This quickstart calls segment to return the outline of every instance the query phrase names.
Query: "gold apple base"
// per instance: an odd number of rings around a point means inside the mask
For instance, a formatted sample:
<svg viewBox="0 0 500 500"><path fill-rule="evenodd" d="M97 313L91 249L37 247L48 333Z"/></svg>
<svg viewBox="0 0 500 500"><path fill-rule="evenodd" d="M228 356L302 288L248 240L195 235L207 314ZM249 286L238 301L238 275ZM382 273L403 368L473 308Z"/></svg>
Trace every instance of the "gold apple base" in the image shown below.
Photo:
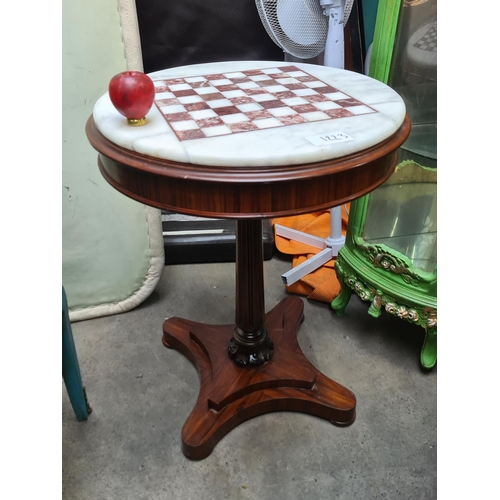
<svg viewBox="0 0 500 500"><path fill-rule="evenodd" d="M127 118L127 121L128 125L133 126L141 126L145 124L147 120L146 121L146 117L141 117L143 118L134 119L136 118Z"/></svg>

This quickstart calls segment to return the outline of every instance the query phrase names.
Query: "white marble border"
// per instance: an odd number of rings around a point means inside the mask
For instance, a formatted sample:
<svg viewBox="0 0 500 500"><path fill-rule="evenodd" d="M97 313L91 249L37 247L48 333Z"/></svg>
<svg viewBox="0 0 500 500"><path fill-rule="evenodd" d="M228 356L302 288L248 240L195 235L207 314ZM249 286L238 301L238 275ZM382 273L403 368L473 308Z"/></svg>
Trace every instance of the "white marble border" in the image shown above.
<svg viewBox="0 0 500 500"><path fill-rule="evenodd" d="M250 69L261 69L285 66L296 66L375 109L378 113L328 120L216 137L196 139L180 142L154 105L147 116L148 122L144 127L129 127L123 117L114 109L107 94L101 97L95 105L94 118L98 129L112 142L136 152L163 159L210 166L266 166L307 163L337 158L366 149L390 137L403 123L406 111L403 100L394 90L374 79L354 72L310 64L269 61L243 61L192 65L151 73L150 77L155 80L177 77L189 77L209 74L235 72ZM355 140L336 145L318 146L312 145L306 138L314 135L344 133L350 136Z"/></svg>

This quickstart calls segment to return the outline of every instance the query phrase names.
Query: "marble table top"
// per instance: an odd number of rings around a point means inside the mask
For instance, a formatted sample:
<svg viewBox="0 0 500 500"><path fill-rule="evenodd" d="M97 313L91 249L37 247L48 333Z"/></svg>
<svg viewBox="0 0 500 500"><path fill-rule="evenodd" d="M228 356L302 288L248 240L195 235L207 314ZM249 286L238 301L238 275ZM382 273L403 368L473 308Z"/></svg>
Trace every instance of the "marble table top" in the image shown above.
<svg viewBox="0 0 500 500"><path fill-rule="evenodd" d="M403 100L394 90L379 81L354 72L310 64L269 61L241 61L200 64L168 69L148 74L156 86L155 102L147 115L147 123L139 127L128 126L125 118L112 106L108 92L98 99L93 109L93 119L99 131L112 142L126 149L157 158L187 163L211 166L255 166L294 165L334 159L364 150L381 142L397 131L404 121L406 110Z"/></svg>

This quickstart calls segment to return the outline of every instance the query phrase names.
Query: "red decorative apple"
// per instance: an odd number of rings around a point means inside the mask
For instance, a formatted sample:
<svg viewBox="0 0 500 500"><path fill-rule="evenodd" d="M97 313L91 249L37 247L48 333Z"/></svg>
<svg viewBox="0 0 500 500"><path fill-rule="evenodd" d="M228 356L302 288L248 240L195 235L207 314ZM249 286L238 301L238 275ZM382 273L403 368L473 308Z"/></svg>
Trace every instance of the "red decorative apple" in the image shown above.
<svg viewBox="0 0 500 500"><path fill-rule="evenodd" d="M126 71L116 75L110 80L109 87L109 95L112 103L120 114L126 117L129 125L137 126L146 124L146 115L151 108L154 100L155 92L155 88L153 82L145 73L138 71Z"/></svg>

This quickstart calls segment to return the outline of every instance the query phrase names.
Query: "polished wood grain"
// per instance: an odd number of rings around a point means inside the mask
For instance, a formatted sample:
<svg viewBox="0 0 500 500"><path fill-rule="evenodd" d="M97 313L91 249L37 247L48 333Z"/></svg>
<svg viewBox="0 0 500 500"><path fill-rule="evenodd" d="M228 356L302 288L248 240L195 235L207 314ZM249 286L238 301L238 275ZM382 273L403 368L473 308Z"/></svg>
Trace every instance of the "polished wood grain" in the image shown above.
<svg viewBox="0 0 500 500"><path fill-rule="evenodd" d="M99 132L91 115L85 127L91 145L98 151L98 164L103 177L116 189L130 198L148 205L190 215L237 219L236 260L236 290L235 325L212 326L179 318L169 318L163 325L163 344L181 352L197 367L200 377L200 391L197 402L182 431L182 448L185 455L194 460L207 457L220 439L241 422L268 412L285 410L304 412L326 419L339 426L350 425L355 419L356 398L352 392L319 372L306 358L300 349L296 337L298 327L303 318L303 301L297 297L287 297L266 315L264 309L264 290L261 218L308 213L340 205L370 192L389 178L397 164L397 150L409 135L411 126L408 116L397 132L378 145L355 154L334 160L298 165L247 167L206 166L180 163L142 155L115 145Z"/></svg>
<svg viewBox="0 0 500 500"><path fill-rule="evenodd" d="M271 361L256 368L240 368L227 358L227 344L233 333L234 325L211 326L179 318L171 318L165 321L163 327L163 342L165 346L176 349L187 357L197 368L200 378L200 392L196 403L182 430L182 450L186 457L197 461L208 456L219 441L237 425L256 416L275 411L293 411L302 412L326 419L336 426L347 426L355 421L356 397L351 391L325 376L307 360L297 341L297 330L303 318L303 303L300 298L291 296L286 298L266 315L265 326L275 345L275 352Z"/></svg>
<svg viewBox="0 0 500 500"><path fill-rule="evenodd" d="M229 357L241 366L258 366L268 361L272 358L274 350L273 343L269 337L264 324L265 309L263 265L262 219L245 219L237 221L236 242L236 292L235 311L236 323L228 350Z"/></svg>
<svg viewBox="0 0 500 500"><path fill-rule="evenodd" d="M332 160L300 165L245 167L202 166L170 161L151 157L127 150L111 142L99 132L91 115L86 126L86 132L91 144L99 153L98 165L104 178L116 189L132 199L158 208L191 215L222 218L265 218L307 213L330 208L350 201L370 192L389 178L397 163L397 149L408 137L411 126L408 116L396 133L378 145L355 154Z"/></svg>
<svg viewBox="0 0 500 500"><path fill-rule="evenodd" d="M264 302L263 259L262 219L237 221L236 229L236 323L244 332L259 332L263 327L265 312Z"/></svg>

